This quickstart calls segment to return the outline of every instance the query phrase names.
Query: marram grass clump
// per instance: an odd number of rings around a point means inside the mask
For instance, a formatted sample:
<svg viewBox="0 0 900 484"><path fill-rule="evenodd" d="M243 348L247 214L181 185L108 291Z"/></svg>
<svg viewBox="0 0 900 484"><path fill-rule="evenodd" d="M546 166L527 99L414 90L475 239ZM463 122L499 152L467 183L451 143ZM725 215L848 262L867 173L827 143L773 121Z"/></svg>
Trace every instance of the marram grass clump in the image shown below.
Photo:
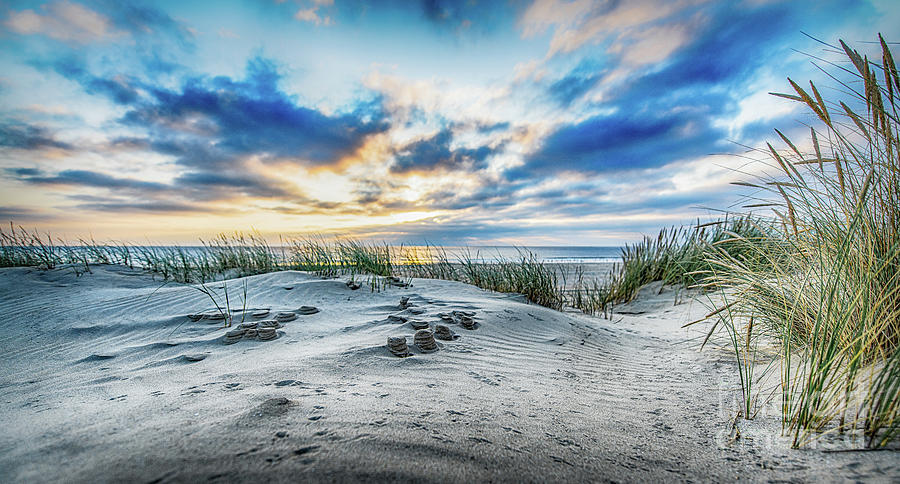
<svg viewBox="0 0 900 484"><path fill-rule="evenodd" d="M897 437L900 430L900 141L898 112L900 81L889 45L880 37L880 59L868 59L842 42L838 48L848 59L845 65L833 64L839 71L831 78L842 86L845 98L827 102L815 84L803 86L789 79L793 93L777 95L803 104L816 118L805 144L798 144L777 130L782 143L768 146L768 155L780 174L742 184L757 189L764 202L753 205L771 207L770 225L777 229L763 238L749 238L739 234L709 250L711 273L706 282L722 288L723 302L714 316L733 335L737 356L763 339L779 342L780 388L784 430L792 437L793 446L802 446L827 433L863 433L867 447L881 447ZM741 254L753 256L755 263L725 247L740 244ZM751 381L745 381L745 404L749 407ZM742 368L752 364L744 355Z"/></svg>

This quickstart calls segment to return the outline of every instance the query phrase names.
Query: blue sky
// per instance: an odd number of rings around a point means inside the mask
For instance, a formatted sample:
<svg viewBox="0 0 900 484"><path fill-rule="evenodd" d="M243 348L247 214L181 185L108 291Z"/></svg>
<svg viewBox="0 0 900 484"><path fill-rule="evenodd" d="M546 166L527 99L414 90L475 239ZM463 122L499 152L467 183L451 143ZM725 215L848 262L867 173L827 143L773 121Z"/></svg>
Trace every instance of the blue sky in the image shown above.
<svg viewBox="0 0 900 484"><path fill-rule="evenodd" d="M866 53L879 32L892 41L900 40L900 5L892 0L789 2L754 0L719 2L698 0L368 1L315 0L186 2L65 1L0 3L0 219L69 237L92 236L139 242L189 242L218 232L255 229L265 234L344 234L396 242L458 244L615 245L668 225L688 223L735 207L742 194L729 183L754 172L742 154L775 138L773 127L802 137L808 117L799 106L766 93L789 90L786 77L829 84L808 55L838 59L810 36L835 44L840 38Z"/></svg>

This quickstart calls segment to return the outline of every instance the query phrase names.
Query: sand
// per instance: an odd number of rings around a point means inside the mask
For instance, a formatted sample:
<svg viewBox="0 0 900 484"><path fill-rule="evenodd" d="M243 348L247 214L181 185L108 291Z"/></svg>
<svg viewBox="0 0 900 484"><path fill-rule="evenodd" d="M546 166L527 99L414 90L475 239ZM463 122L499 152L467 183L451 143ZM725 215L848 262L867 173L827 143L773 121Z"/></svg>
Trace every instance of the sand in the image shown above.
<svg viewBox="0 0 900 484"><path fill-rule="evenodd" d="M101 266L78 278L70 270L3 269L0 284L0 482L442 481L455 482L814 480L897 480L900 476L900 453L888 452L825 452L822 447L791 451L775 414L734 422L738 405L737 374L727 352L717 348L697 352L704 327L679 328L706 310L700 300L654 285L608 320L571 312L559 312L526 303L520 296L493 293L455 282L414 279L410 288L390 287L381 292L350 289L344 280L326 280L301 272L282 272L226 281L237 301L246 280L249 297L248 312L269 320L281 312L295 312L297 318L280 322L275 340L243 339L226 345L223 321L188 317L213 309L208 298L193 287L162 283L140 272L116 266ZM446 325L458 339L436 340L436 352L416 347L411 319ZM405 336L410 357L395 357L386 346L391 336ZM456 318L440 318L440 313L473 314L474 329L465 329ZM399 309L404 296L413 306Z"/></svg>

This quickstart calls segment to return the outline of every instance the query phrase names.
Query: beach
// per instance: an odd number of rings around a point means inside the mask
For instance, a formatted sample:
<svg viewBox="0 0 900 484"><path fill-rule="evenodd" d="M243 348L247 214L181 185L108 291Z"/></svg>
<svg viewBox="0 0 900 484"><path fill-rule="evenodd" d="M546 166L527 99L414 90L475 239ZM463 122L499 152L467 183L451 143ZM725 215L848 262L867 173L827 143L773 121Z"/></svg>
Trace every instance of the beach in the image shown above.
<svg viewBox="0 0 900 484"><path fill-rule="evenodd" d="M0 268L0 365L5 368L0 381L0 476L4 482L265 482L390 481L442 482L653 481L835 481L840 480L891 481L900 478L900 464L894 452L828 452L827 445L795 451L781 434L781 419L771 413L747 422L737 417L739 390L733 355L716 342L698 351L709 325L681 326L708 313L702 294L650 284L630 303L616 306L609 319L529 304L520 295L495 293L454 281L412 279L409 286L387 284L378 291L348 287L348 277L326 279L306 272L284 271L206 284L221 294L227 285L233 326L226 328L210 298L192 285L165 283L137 269L99 264L80 276L65 267L47 271L25 268ZM437 351L427 352L415 344L413 323L445 324L457 338L437 341ZM225 345L225 334L244 323L264 320L278 321L275 340L244 337ZM388 337L405 336L411 356L398 358L388 350Z"/></svg>

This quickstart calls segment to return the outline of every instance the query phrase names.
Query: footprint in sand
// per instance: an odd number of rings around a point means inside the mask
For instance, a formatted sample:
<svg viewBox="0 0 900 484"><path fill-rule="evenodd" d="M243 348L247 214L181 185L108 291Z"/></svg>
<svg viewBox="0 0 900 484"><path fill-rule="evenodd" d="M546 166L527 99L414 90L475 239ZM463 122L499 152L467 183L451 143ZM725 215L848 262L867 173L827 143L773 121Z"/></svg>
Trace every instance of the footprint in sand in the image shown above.
<svg viewBox="0 0 900 484"><path fill-rule="evenodd" d="M388 348L393 355L400 357L406 357L411 356L409 350L405 336L400 336L396 337L388 337L387 344Z"/></svg>
<svg viewBox="0 0 900 484"><path fill-rule="evenodd" d="M434 338L434 334L429 330L423 329L416 332L414 337L414 341L417 347L424 352L433 352L438 350L438 347Z"/></svg>

